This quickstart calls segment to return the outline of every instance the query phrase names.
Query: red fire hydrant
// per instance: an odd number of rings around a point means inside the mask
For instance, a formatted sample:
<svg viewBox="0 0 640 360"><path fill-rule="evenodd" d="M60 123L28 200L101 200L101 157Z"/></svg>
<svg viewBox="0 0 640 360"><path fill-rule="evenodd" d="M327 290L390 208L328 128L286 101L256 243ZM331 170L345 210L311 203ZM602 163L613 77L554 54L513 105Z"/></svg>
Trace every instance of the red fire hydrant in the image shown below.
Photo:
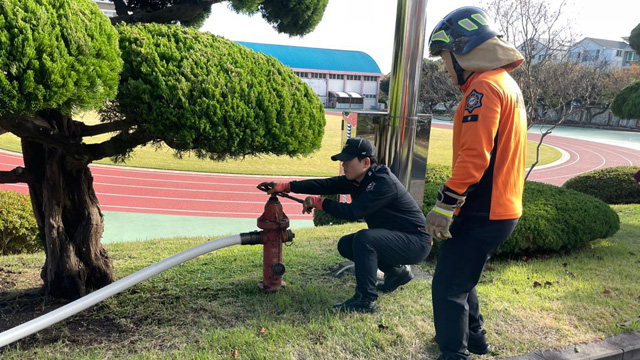
<svg viewBox="0 0 640 360"><path fill-rule="evenodd" d="M277 291L285 287L285 282L281 279L285 271L285 267L282 263L282 252L283 248L282 244L293 240L294 236L293 232L287 229L289 226L289 219L283 211L282 205L275 194L272 194L265 205L263 214L257 219L257 225L262 231L241 234L242 244L244 245L263 244L263 279L258 285L263 291L269 293Z"/></svg>

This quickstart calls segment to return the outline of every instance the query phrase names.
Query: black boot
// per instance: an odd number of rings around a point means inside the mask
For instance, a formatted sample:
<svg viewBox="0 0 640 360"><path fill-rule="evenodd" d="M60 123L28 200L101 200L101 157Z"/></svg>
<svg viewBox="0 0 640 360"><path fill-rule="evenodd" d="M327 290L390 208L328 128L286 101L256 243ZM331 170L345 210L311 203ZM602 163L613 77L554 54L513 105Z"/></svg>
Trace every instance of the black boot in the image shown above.
<svg viewBox="0 0 640 360"><path fill-rule="evenodd" d="M348 312L371 313L376 312L377 308L375 300L370 300L362 299L362 296L356 290L356 294L351 298L341 303L336 304L332 307L340 311Z"/></svg>
<svg viewBox="0 0 640 360"><path fill-rule="evenodd" d="M467 350L471 353L475 354L480 355L488 354L490 351L490 347L486 340L486 335L485 337L486 331L480 327L477 331L472 331L470 330L469 334L468 345Z"/></svg>
<svg viewBox="0 0 640 360"><path fill-rule="evenodd" d="M414 275L412 274L411 269L409 265L404 265L399 268L385 273L384 278L384 282L376 286L377 290L384 293L389 293L395 291L399 287L406 284L413 279Z"/></svg>

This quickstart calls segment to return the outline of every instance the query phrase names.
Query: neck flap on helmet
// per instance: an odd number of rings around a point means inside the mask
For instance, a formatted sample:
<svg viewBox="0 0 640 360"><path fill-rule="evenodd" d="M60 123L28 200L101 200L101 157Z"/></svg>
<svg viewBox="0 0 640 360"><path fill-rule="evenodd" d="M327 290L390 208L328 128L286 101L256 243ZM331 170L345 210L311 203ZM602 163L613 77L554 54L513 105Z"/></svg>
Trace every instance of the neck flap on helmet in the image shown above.
<svg viewBox="0 0 640 360"><path fill-rule="evenodd" d="M455 73L456 73L458 85L461 86L465 84L468 79L473 73L473 72L466 78L464 77L464 73L465 69L461 66L453 53L451 53L451 57Z"/></svg>

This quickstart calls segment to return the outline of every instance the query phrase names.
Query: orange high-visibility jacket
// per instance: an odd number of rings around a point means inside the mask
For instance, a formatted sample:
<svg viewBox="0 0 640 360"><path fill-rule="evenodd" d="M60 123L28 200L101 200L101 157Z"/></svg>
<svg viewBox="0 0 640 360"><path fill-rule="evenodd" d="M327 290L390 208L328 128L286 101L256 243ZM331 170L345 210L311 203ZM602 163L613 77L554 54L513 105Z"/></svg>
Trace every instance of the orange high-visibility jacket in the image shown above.
<svg viewBox="0 0 640 360"><path fill-rule="evenodd" d="M466 195L466 203L455 212L461 216L473 215L487 217L491 220L517 219L522 215L522 197L524 181L527 123L523 98L520 88L506 70L501 68L489 71L473 74L461 88L465 92L462 100L455 113L453 132L453 158L452 175L445 183L446 187L461 195Z"/></svg>

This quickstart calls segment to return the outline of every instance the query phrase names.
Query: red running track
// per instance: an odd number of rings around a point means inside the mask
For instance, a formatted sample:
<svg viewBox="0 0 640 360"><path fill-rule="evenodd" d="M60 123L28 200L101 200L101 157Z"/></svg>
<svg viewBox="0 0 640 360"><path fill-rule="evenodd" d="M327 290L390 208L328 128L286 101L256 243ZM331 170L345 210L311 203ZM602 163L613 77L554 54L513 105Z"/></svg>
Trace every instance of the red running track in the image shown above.
<svg viewBox="0 0 640 360"><path fill-rule="evenodd" d="M91 169L94 176L94 186L103 210L109 211L199 216L246 218L256 218L262 213L264 204L267 198L266 194L256 189L258 183L268 180L285 180L281 177L259 176L244 176L136 169L115 166L93 165ZM553 165L534 169L529 179L550 184L561 185L570 178L583 172L611 166L628 165L640 166L640 151L627 148L556 136L547 136L544 143L560 148L568 154L566 161ZM23 164L21 154L0 152L0 170L10 170ZM301 215L301 205L288 199L281 199L285 211L291 219L300 219L311 220L311 215ZM0 189L28 193L26 184L0 184ZM530 140L538 140L540 135L530 134ZM434 124L435 127L450 128L447 124Z"/></svg>
<svg viewBox="0 0 640 360"><path fill-rule="evenodd" d="M624 147L583 140L550 135L545 137L544 144L553 146L562 150L565 152L565 157L562 162L546 165L548 166L535 167L528 179L529 180L561 186L565 182L571 178L582 173L602 168L626 165L627 166L640 166L640 151ZM540 134L528 134L528 140L539 142ZM441 128L452 128L452 126L447 124L433 124L434 127Z"/></svg>
<svg viewBox="0 0 640 360"><path fill-rule="evenodd" d="M103 210L109 211L198 216L246 218L258 218L262 213L268 196L255 187L262 181L275 180L286 180L282 177L262 176L243 176L170 171L161 171L102 165L92 165L91 170L94 177L94 187ZM18 166L24 166L21 154L0 152L0 170L10 170ZM301 215L301 204L288 199L280 199L284 210L289 218L311 220L311 215ZM27 184L0 184L0 189L28 193Z"/></svg>

